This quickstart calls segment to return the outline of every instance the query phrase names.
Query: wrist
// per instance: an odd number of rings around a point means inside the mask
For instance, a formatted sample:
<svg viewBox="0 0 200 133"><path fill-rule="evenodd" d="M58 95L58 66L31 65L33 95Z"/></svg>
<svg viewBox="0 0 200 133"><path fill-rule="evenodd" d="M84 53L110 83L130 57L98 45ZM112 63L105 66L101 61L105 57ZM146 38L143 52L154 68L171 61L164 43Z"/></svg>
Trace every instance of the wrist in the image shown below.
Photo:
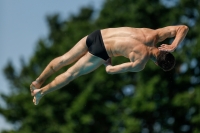
<svg viewBox="0 0 200 133"><path fill-rule="evenodd" d="M110 74L111 74L111 68L112 66L111 65L107 65L106 68L106 72Z"/></svg>

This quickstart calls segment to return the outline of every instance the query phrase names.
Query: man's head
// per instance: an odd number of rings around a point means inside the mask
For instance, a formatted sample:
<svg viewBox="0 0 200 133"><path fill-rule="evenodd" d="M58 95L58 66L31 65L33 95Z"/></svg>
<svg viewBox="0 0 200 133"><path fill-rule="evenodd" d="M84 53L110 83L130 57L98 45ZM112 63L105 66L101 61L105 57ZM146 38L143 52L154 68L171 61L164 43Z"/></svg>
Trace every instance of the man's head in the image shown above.
<svg viewBox="0 0 200 133"><path fill-rule="evenodd" d="M158 55L157 56L156 61L157 65L161 67L164 71L168 71L172 70L175 65L175 59L173 55L169 52L165 51L160 51Z"/></svg>

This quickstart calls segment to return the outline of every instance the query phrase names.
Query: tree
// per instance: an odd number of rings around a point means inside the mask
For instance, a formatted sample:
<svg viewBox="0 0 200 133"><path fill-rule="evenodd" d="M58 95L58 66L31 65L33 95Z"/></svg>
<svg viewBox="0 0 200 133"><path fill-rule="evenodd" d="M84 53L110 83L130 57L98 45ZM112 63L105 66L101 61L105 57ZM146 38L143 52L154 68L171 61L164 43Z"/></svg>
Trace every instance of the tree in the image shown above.
<svg viewBox="0 0 200 133"><path fill-rule="evenodd" d="M58 14L46 17L50 31L47 37L39 40L36 47L35 53L28 63L22 65L22 69L18 75L10 62L4 70L5 74L11 85L12 93L8 95L2 94L3 99L8 104L5 108L1 106L0 111L10 122L19 125L12 131L4 131L4 133L18 132L23 133L45 132L46 133L63 133L67 132L74 133L78 132L89 133L132 133L147 132L151 133L156 132L175 132L196 133L200 132L200 112L199 108L200 102L199 98L200 94L199 77L200 69L198 45L200 36L199 12L199 2L195 0L184 0L176 1L171 0L171 5L165 4L166 0L141 0L137 1L125 0L106 0L96 20L93 17L93 9L89 7L81 8L79 15L73 15L67 20L60 20ZM43 98L38 106L33 105L29 90L29 85L41 72L50 61L57 56L62 55L84 36L90 33L95 29L100 29L110 27L127 26L157 28L169 25L175 25L178 24L187 24L190 28L188 35L180 47L174 53L177 60L176 68L169 72L164 72L151 62L149 62L144 70L138 73L127 73L115 75L107 75L103 66L91 73L80 77L58 91L52 93ZM114 58L114 64L118 64L129 60L122 57ZM55 75L48 79L47 83L57 76ZM164 41L170 45L171 39ZM67 67L58 72L66 71Z"/></svg>

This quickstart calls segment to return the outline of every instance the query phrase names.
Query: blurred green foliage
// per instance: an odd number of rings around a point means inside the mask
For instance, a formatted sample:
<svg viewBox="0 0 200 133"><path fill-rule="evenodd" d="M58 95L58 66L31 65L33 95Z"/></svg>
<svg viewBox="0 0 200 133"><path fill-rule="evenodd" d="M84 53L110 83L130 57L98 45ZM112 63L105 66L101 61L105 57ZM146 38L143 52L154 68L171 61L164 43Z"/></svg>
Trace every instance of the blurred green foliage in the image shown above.
<svg viewBox="0 0 200 133"><path fill-rule="evenodd" d="M58 14L47 16L47 20L49 29L49 33L46 38L39 39L36 46L34 54L27 64L22 63L21 71L17 73L11 62L8 63L4 70L5 75L10 83L12 92L9 94L0 94L6 103L6 107L0 107L0 113L11 123L15 125L13 130L2 131L2 133L170 133L200 133L200 49L200 7L200 0L139 0L135 1L131 0L106 0L98 16L94 16L95 9L88 7L81 8L78 15L71 15L71 17L65 20L61 20ZM144 70L138 73L128 73L113 75L108 75L105 71L104 65L90 74L80 77L58 91L52 93L43 98L38 106L33 105L29 90L29 86L37 77L52 59L65 53L79 40L96 29L100 29L110 27L120 27L124 26L139 27L146 27L154 29L170 25L177 25L182 24L188 25L190 29L185 39L174 53L177 61L175 69L169 72L164 72L150 61ZM129 60L122 57L113 58L115 65ZM47 83L54 79L56 75L67 70L69 66L59 71L57 74L48 79ZM169 39L164 42L169 44L173 40Z"/></svg>

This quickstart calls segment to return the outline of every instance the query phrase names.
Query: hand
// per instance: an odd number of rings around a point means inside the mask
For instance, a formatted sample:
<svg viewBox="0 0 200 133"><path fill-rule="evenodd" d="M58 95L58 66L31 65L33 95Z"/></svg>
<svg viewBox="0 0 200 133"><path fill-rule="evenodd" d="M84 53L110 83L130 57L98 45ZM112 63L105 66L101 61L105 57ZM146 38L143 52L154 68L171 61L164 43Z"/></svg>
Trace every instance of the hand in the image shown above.
<svg viewBox="0 0 200 133"><path fill-rule="evenodd" d="M163 44L159 47L157 48L161 51L173 52L175 49L175 47L171 45L165 44Z"/></svg>
<svg viewBox="0 0 200 133"><path fill-rule="evenodd" d="M112 65L112 62L110 57L109 59L107 59L104 63L105 66Z"/></svg>

